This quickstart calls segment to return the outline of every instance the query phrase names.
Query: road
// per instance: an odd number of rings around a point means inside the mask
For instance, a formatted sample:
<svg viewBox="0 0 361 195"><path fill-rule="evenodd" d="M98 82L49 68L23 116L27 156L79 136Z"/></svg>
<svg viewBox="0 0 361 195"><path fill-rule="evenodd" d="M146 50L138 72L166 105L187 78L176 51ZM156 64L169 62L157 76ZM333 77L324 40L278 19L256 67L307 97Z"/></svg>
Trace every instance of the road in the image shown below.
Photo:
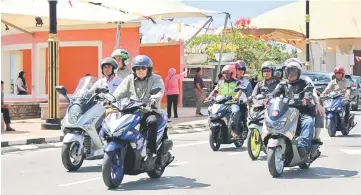
<svg viewBox="0 0 361 195"><path fill-rule="evenodd" d="M264 153L258 161L250 161L245 146L237 150L233 145L222 145L220 151L214 153L210 148L208 142L208 131L197 133L170 136L176 144L172 152L176 159L166 170L162 178L158 179L151 179L145 174L134 176L126 176L121 186L115 190L108 190L101 179L101 160L85 161L80 171L69 173L62 167L59 148L34 151L26 151L2 155L1 164L2 187L0 192L4 195L21 195L26 194L49 195L59 195L63 194L72 195L86 194L92 195L121 193L123 195L155 194L160 195L167 194L178 195L182 194L193 195L205 194L210 195L229 195L249 194L264 195L274 194L281 195L304 195L305 193L322 195L339 194L361 194L361 181L360 177L361 167L361 112L356 112L356 120L359 124L352 131L349 136L329 138L325 129L321 135L324 144L321 150L323 155L314 162L308 170L300 170L296 168L285 168L284 177L279 179L272 178L269 174Z"/></svg>

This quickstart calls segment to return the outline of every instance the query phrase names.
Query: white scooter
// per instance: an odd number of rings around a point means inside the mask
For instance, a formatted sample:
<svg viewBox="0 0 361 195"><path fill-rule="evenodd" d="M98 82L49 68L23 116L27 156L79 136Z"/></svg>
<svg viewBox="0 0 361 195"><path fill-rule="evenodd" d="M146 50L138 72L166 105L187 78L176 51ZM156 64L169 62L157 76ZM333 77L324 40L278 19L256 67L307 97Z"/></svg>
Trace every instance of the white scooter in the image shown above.
<svg viewBox="0 0 361 195"><path fill-rule="evenodd" d="M69 104L66 114L62 121L61 127L64 134L62 150L61 154L62 162L65 168L70 171L77 171L81 166L84 159L89 160L102 159L104 154L103 143L100 138L97 130L101 128L101 125L106 115L106 109L104 106L104 94L98 91L98 89L94 95L88 93L88 91L95 83L99 79L89 76L81 78L71 100L67 95L66 89L62 86L56 86L56 90L68 100Z"/></svg>

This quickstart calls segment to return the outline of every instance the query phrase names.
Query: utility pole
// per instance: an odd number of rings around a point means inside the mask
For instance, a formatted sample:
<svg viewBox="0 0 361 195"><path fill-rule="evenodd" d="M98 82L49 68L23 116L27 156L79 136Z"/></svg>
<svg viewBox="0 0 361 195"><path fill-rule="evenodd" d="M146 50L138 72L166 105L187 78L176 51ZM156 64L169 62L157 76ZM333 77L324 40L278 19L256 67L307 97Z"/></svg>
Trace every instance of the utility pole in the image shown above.
<svg viewBox="0 0 361 195"><path fill-rule="evenodd" d="M55 130L61 130L61 120L59 117L59 97L54 87L59 84L59 42L57 34L57 4L58 0L48 0L49 6L49 26L48 49L48 117L45 123L42 124L42 129Z"/></svg>
<svg viewBox="0 0 361 195"><path fill-rule="evenodd" d="M309 0L306 0L306 69L309 70L310 70L310 49L309 32L309 24L310 20L309 9Z"/></svg>

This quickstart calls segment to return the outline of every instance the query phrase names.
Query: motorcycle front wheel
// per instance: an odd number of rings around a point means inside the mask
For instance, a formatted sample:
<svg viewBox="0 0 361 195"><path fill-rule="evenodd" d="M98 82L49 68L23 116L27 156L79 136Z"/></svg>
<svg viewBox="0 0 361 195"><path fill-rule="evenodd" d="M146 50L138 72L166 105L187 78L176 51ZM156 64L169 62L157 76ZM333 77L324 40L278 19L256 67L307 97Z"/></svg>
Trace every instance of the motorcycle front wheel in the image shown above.
<svg viewBox="0 0 361 195"><path fill-rule="evenodd" d="M75 141L74 142L66 143L63 144L61 153L61 157L63 165L68 171L77 171L82 165L84 158L82 151L78 156L79 150L82 150L82 148L80 148L80 143Z"/></svg>
<svg viewBox="0 0 361 195"><path fill-rule="evenodd" d="M213 151L218 151L220 147L221 143L220 145L218 138L218 135L214 135L214 133L212 133L216 131L212 131L211 132L209 136L209 142L210 146Z"/></svg>
<svg viewBox="0 0 361 195"><path fill-rule="evenodd" d="M268 168L271 175L276 178L282 176L284 168L284 162L282 159L282 148L280 147L276 147L274 148L268 148L267 154L267 158Z"/></svg>
<svg viewBox="0 0 361 195"><path fill-rule="evenodd" d="M121 184L124 177L124 163L119 152L108 152L104 154L102 168L102 173L104 184L110 189L116 188L117 187Z"/></svg>
<svg viewBox="0 0 361 195"><path fill-rule="evenodd" d="M337 126L335 119L336 118L330 118L332 119L327 119L326 122L326 128L330 137L334 137L336 133L336 124Z"/></svg>
<svg viewBox="0 0 361 195"><path fill-rule="evenodd" d="M250 129L249 134L248 132L247 149L249 156L252 160L256 160L259 156L262 148L262 145L261 136L258 130L256 129Z"/></svg>

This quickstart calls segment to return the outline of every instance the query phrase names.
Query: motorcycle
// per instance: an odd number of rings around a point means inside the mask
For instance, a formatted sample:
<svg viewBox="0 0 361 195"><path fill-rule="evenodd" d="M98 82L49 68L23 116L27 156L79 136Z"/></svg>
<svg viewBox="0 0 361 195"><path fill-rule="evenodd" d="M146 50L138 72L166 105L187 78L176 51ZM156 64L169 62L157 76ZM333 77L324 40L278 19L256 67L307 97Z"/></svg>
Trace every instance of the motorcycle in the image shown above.
<svg viewBox="0 0 361 195"><path fill-rule="evenodd" d="M218 95L216 98L212 97L210 99L208 109L209 117L209 124L211 132L209 138L210 147L211 147L213 151L218 151L221 144L230 144L234 143L237 148L242 147L244 142L244 138L240 137L241 138L235 138L231 136L231 131L230 116L231 114L229 110L232 104L237 104L237 102L232 101L232 96L224 96ZM226 117L226 121L223 120L224 117Z"/></svg>
<svg viewBox="0 0 361 195"><path fill-rule="evenodd" d="M135 100L127 99L123 99L120 103L118 102L116 106L112 103L112 108L120 112L115 113L110 113L104 120L101 131L101 135L103 136L107 143L104 148L105 153L104 155L102 167L102 175L104 183L109 189L118 187L121 184L125 174L130 175L137 175L146 172L150 178L157 178L161 177L166 167L175 159L169 151L173 146L173 142L167 139L167 123L168 119L167 114L163 110L161 113L161 122L158 127L157 132L157 156L149 160L145 160L147 147L147 132L140 123L143 118L145 113L154 112L154 107ZM155 94L159 92L160 88L152 91L151 94Z"/></svg>
<svg viewBox="0 0 361 195"><path fill-rule="evenodd" d="M100 129L101 124L105 117L106 110L103 105L103 100L104 100L99 92L92 95L87 92L95 83L99 79L89 76L81 78L75 90L71 99L67 95L67 91L65 87L61 86L56 86L56 91L64 96L68 100L69 105L64 118L61 123L61 128L64 133L63 144L61 154L62 163L65 168L70 171L77 171L81 166L84 159L89 160L102 159L104 154L102 141L99 136L97 129Z"/></svg>
<svg viewBox="0 0 361 195"><path fill-rule="evenodd" d="M248 130L247 148L249 156L252 160L256 160L259 157L261 150L265 153L267 154L266 148L262 141L261 135L262 133L262 129L264 121L265 106L266 96L262 93L263 94L259 94L254 98L252 99L252 103L249 107L248 117L247 120L248 126L249 132Z"/></svg>
<svg viewBox="0 0 361 195"><path fill-rule="evenodd" d="M333 91L324 97L320 97L325 100L324 101L324 106L326 114L326 128L330 137L334 137L335 136L337 131L342 131L340 132L344 135L348 135L351 130L351 129L355 127L357 123L354 122L354 115L350 113L350 116L347 123L344 119L345 112L345 108L343 106L343 101L349 101L341 99L344 97L343 93L339 92L335 92Z"/></svg>
<svg viewBox="0 0 361 195"><path fill-rule="evenodd" d="M284 167L290 167L299 166L300 169L305 169L309 168L310 164L319 157L321 153L318 148L321 145L313 139L311 151L307 155L302 158L300 157L297 146L297 135L299 131L299 110L293 107L302 104L302 99L300 99L300 94L305 92L305 98L311 100L313 87L308 85L304 90L297 94L290 93L287 97L278 97L271 99L269 103L266 105L265 122L263 126L262 139L264 144L267 145L267 161L270 174L274 177L280 177L283 173Z"/></svg>

